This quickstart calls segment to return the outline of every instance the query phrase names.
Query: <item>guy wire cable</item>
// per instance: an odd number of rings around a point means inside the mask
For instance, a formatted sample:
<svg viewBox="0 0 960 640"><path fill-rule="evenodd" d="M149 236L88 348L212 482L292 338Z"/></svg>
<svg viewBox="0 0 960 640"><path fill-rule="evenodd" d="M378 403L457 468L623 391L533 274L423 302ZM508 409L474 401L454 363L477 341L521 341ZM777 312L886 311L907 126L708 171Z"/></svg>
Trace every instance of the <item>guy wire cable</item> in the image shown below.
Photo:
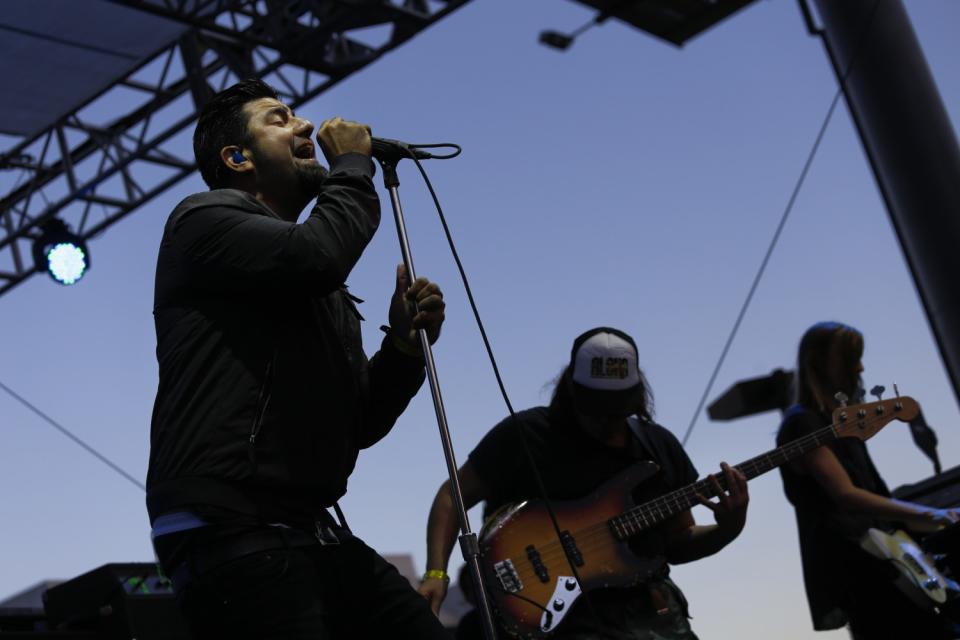
<svg viewBox="0 0 960 640"><path fill-rule="evenodd" d="M844 87L860 51L861 46L881 0L876 0L864 24L857 44L832 100L813 144L791 194L762 261L723 348L681 442L685 447L689 439L737 333L787 221L814 159L838 103L844 92ZM804 0L799 0L800 7L811 34L819 34L823 32L813 29L809 10Z"/></svg>
<svg viewBox="0 0 960 640"><path fill-rule="evenodd" d="M129 481L140 489L145 491L145 485L135 478L93 447L81 439L13 390L0 380L0 387L12 397L77 444L106 465Z"/></svg>

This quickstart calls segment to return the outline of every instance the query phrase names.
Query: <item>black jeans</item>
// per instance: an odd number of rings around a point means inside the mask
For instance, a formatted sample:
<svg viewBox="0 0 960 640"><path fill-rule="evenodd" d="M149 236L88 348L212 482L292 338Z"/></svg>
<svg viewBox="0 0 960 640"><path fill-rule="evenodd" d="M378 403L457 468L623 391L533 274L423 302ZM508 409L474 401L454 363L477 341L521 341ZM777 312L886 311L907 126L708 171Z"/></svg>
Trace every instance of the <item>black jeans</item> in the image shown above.
<svg viewBox="0 0 960 640"><path fill-rule="evenodd" d="M358 538L349 535L341 544L304 546L264 551L238 558L191 578L180 593L180 606L197 640L219 638L341 640L382 639L386 638L449 639L449 635L429 609L427 603L398 571Z"/></svg>
<svg viewBox="0 0 960 640"><path fill-rule="evenodd" d="M551 636L557 640L699 640L690 625L687 601L682 592L669 577L663 577L635 587L604 589L591 592L587 597L592 597L592 607L583 598L576 603L567 620L557 628L555 635ZM654 594L658 595L658 602L653 602ZM658 607L664 607L666 611L658 611Z"/></svg>

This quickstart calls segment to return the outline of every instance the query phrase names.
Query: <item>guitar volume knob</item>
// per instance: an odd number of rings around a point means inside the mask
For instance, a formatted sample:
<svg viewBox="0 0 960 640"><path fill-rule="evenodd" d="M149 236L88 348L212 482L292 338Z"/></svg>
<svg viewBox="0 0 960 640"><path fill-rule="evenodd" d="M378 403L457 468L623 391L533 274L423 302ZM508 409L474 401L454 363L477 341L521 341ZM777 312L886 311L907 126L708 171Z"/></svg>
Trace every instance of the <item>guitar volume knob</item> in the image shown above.
<svg viewBox="0 0 960 640"><path fill-rule="evenodd" d="M553 609L558 612L563 610L565 603L563 600L559 599L555 599L552 605Z"/></svg>

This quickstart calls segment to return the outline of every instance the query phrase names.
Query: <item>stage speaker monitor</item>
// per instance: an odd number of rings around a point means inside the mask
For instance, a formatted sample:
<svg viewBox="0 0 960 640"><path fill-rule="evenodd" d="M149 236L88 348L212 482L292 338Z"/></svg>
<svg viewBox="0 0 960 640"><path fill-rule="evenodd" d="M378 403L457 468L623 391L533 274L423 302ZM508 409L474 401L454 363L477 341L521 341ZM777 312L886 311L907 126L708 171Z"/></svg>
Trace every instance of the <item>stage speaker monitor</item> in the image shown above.
<svg viewBox="0 0 960 640"><path fill-rule="evenodd" d="M49 589L44 594L44 607L51 629L70 630L95 630L105 638L148 640L182 640L190 638L186 624L177 608L171 584L166 578L160 575L154 563L118 563L105 565Z"/></svg>

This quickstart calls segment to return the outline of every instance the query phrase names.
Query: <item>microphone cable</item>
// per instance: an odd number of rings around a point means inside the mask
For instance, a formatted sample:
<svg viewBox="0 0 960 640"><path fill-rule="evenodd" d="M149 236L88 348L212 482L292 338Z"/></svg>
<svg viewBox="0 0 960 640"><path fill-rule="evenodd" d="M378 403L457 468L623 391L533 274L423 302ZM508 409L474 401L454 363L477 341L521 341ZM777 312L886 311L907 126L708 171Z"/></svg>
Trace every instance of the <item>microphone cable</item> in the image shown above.
<svg viewBox="0 0 960 640"><path fill-rule="evenodd" d="M528 439L519 421L507 391L488 336L482 320L466 273L459 255L443 210L429 177L416 154L411 152L408 157L414 161L427 187L433 201L450 250L458 271L497 383L499 389L522 445L523 450L542 501L549 516L553 528L573 576L579 585L583 584L571 551L566 544L554 508L548 495L539 469L533 456ZM580 598L586 602L593 618L599 629L605 628L597 610L588 592L581 588ZM455 147L457 151L446 156L432 156L437 159L445 159L456 157L461 151L459 146L452 144L419 145L407 144L411 150L444 147ZM548 609L529 599L501 588L508 595L517 597L543 610L549 621L554 614Z"/></svg>

